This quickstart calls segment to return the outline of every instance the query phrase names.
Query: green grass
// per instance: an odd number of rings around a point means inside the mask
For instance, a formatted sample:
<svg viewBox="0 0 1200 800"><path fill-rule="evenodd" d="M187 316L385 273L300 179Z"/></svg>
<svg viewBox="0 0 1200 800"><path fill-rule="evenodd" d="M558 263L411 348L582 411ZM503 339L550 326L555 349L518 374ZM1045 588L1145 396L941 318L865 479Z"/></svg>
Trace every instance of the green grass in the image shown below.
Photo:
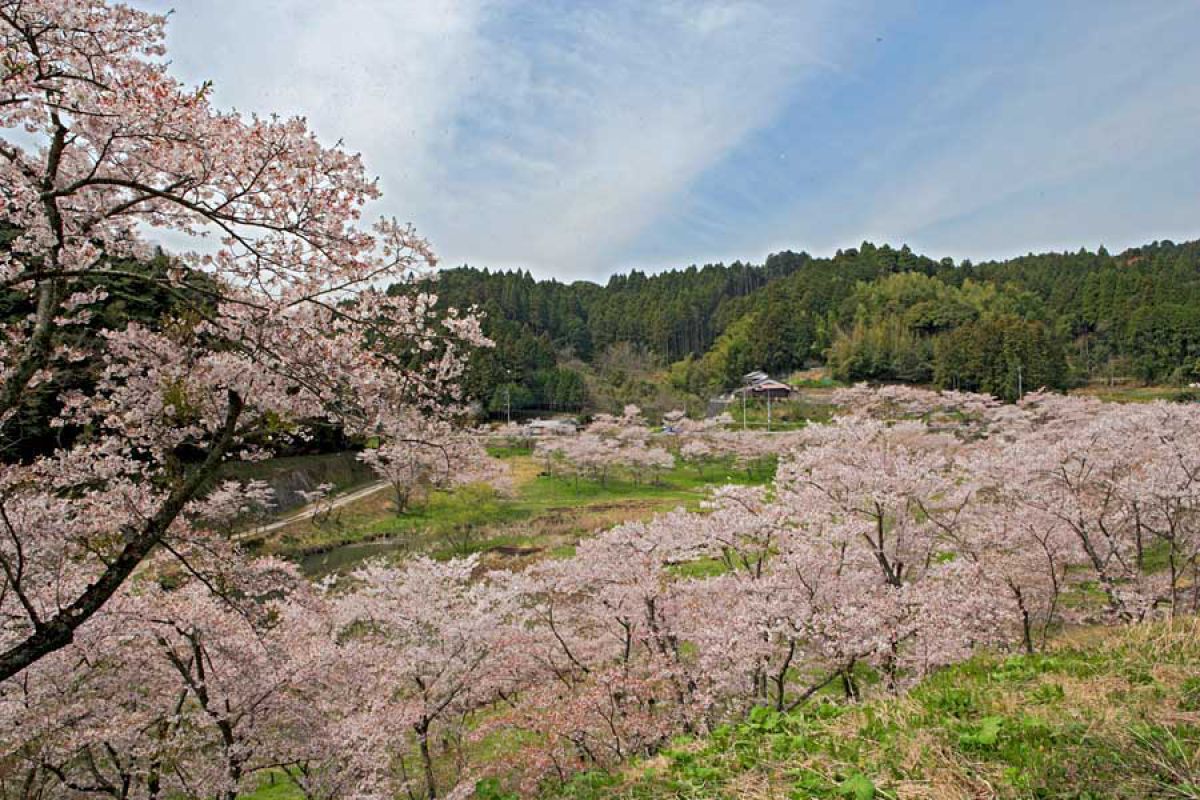
<svg viewBox="0 0 1200 800"><path fill-rule="evenodd" d="M671 567L668 572L680 578L707 578L722 575L729 571L726 562L719 558L713 557L706 557L678 564Z"/></svg>
<svg viewBox="0 0 1200 800"><path fill-rule="evenodd" d="M240 795L244 798L255 800L303 800L304 796L302 791L284 770L275 769L258 776L258 784L253 791Z"/></svg>
<svg viewBox="0 0 1200 800"><path fill-rule="evenodd" d="M1094 384L1074 390L1073 394L1095 397L1106 402L1131 403L1145 403L1160 400L1173 401L1194 398L1199 391L1182 387L1160 386L1141 386L1129 384L1118 384L1111 386L1100 384Z"/></svg>
<svg viewBox="0 0 1200 800"><path fill-rule="evenodd" d="M810 422L826 422L832 417L833 406L823 398L815 400L805 398L805 393L801 392L786 400L777 400L772 402L770 431L796 430L802 428ZM745 411L745 419L748 427L755 430L766 430L768 419L766 400L756 399L749 399ZM734 419L734 428L741 428L743 420L743 409L740 398L735 398L726 410Z"/></svg>
<svg viewBox="0 0 1200 800"><path fill-rule="evenodd" d="M505 559L570 555L579 538L605 527L681 507L696 510L713 485L725 483L766 483L773 476L774 463L763 463L748 474L725 461L706 464L702 474L693 464L681 463L655 480L636 482L620 475L603 482L542 474L539 461L527 455L504 453L513 469L517 489L514 497L502 497L486 486L470 486L447 492L437 491L403 514L396 514L390 494L385 490L335 511L330 519L320 524L307 520L285 528L260 548L264 551L299 559L313 573L344 569L368 556L422 552L441 559L478 553Z"/></svg>
<svg viewBox="0 0 1200 800"><path fill-rule="evenodd" d="M493 457L498 458L511 458L530 455L533 451L534 440L527 441L517 441L512 443L488 445L486 448L487 453Z"/></svg>
<svg viewBox="0 0 1200 800"><path fill-rule="evenodd" d="M1122 629L1077 631L1048 653L1031 656L981 656L933 675L903 697L877 695L860 704L842 704L827 697L787 715L759 707L741 722L716 728L707 738L677 740L661 753L616 773L582 776L546 795L575 800L606 798L845 798L1073 798L1084 799L1200 798L1200 623L1192 618Z"/></svg>

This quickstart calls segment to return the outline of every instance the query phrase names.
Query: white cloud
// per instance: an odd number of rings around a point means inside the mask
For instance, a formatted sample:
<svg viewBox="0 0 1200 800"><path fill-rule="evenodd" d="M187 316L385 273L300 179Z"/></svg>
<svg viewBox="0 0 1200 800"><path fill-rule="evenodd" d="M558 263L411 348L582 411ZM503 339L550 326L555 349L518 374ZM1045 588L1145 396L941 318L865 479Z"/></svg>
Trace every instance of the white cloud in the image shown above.
<svg viewBox="0 0 1200 800"><path fill-rule="evenodd" d="M215 0L183 6L171 21L171 52L178 71L191 80L215 78L217 103L249 110L303 113L325 139L343 138L381 178L386 198L379 210L415 222L447 262L530 267L544 274L579 276L611 271L613 255L659 217L681 192L747 134L768 122L790 88L826 64L824 25L831 13L822 1L796 10L792 3L714 2L563 4L457 1L317 0Z"/></svg>
<svg viewBox="0 0 1200 800"><path fill-rule="evenodd" d="M348 149L362 153L369 172L380 176L386 197L373 211L421 223L424 200L437 189L440 169L428 156L444 145L465 93L483 68L479 30L487 8L485 0L336 0L207 0L176 7L169 26L169 52L175 74L191 82L213 79L216 105L249 112L303 115L326 143L342 140ZM166 0L143 4L168 9Z"/></svg>
<svg viewBox="0 0 1200 800"><path fill-rule="evenodd" d="M381 178L386 199L374 210L414 222L447 263L530 268L542 276L597 277L628 266L631 253L659 266L737 256L756 259L772 248L803 247L820 251L873 238L958 256L1000 255L1043 246L1131 242L1176 230L1196 232L1197 200L1176 182L1160 180L1176 164L1194 171L1200 152L1194 133L1200 126L1200 57L1187 35L1199 17L1191 0L1137 6L1078 4L981 7L944 25L907 3L770 0L605 0L188 0L171 22L171 52L178 71L189 80L215 79L218 104L249 110L303 113L325 140L344 139ZM842 95L807 91L827 79Z"/></svg>

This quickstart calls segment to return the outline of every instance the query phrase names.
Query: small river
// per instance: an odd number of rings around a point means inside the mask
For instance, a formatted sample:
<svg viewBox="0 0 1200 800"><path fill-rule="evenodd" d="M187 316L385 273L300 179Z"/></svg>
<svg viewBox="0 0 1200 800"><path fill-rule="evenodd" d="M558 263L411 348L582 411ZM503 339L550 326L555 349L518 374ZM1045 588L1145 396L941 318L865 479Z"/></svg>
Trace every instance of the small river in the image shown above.
<svg viewBox="0 0 1200 800"><path fill-rule="evenodd" d="M365 561L371 558L405 552L407 548L406 542L401 539L381 539L379 540L338 545L326 551L300 556L296 561L302 572L311 578L321 578L334 573L343 573L359 566Z"/></svg>

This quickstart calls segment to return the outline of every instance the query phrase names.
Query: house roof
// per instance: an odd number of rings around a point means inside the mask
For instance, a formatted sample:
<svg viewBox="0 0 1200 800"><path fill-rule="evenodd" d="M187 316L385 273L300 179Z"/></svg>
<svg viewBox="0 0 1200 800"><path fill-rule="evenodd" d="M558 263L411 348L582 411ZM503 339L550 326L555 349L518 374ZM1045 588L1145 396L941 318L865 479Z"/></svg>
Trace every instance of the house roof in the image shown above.
<svg viewBox="0 0 1200 800"><path fill-rule="evenodd" d="M571 420L551 419L534 419L528 423L530 427L535 428L575 427L575 423Z"/></svg>
<svg viewBox="0 0 1200 800"><path fill-rule="evenodd" d="M766 379L755 383L749 387L750 391L755 392L778 391L784 391L788 392L792 391L790 386L779 381L771 379Z"/></svg>

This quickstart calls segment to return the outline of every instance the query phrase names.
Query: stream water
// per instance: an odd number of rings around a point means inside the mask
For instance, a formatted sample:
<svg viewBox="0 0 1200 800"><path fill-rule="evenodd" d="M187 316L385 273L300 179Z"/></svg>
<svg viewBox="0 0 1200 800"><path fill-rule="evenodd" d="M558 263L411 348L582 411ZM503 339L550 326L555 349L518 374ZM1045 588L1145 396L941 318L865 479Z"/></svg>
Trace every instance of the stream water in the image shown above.
<svg viewBox="0 0 1200 800"><path fill-rule="evenodd" d="M370 558L402 552L408 548L406 542L398 539L381 539L373 541L343 544L322 552L308 554L298 557L297 562L301 570L311 578L321 578L333 573L341 573L351 570Z"/></svg>

